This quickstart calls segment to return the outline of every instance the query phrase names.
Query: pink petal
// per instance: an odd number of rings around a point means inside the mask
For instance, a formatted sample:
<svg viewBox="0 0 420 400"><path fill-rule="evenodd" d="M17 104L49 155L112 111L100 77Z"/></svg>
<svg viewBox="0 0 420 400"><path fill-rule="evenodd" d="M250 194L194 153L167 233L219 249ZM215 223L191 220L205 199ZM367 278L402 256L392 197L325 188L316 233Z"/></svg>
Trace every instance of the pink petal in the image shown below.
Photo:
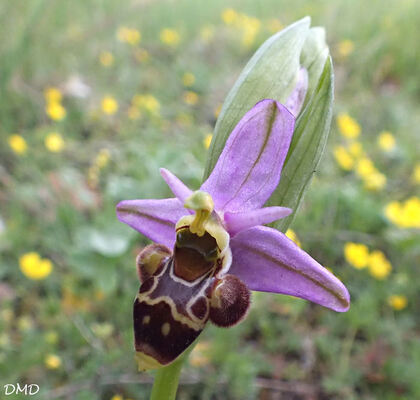
<svg viewBox="0 0 420 400"><path fill-rule="evenodd" d="M243 117L230 135L213 171L201 188L212 195L217 210L236 212L260 208L267 200L278 184L283 164L292 138L294 126L294 117L284 106L274 100L266 99L258 103L249 111Z"/></svg>
<svg viewBox="0 0 420 400"><path fill-rule="evenodd" d="M224 215L224 219L228 233L232 236L243 230L256 226L270 223L287 216L293 211L289 208L285 207L267 207L259 209L236 213L226 212Z"/></svg>
<svg viewBox="0 0 420 400"><path fill-rule="evenodd" d="M308 74L306 69L302 67L298 73L298 78L297 83L294 89L287 100L285 105L294 116L297 117L301 109L305 99L308 87Z"/></svg>
<svg viewBox="0 0 420 400"><path fill-rule="evenodd" d="M348 311L350 301L350 297L346 288L335 276L322 266L283 234L276 230L259 226L239 233L230 241L231 245L233 261L229 273L236 275L252 290L279 293L303 298L340 312Z"/></svg>
<svg viewBox="0 0 420 400"><path fill-rule="evenodd" d="M161 175L173 193L178 199L182 205L186 202L185 201L193 192L178 178L172 173L168 170L164 168L160 168Z"/></svg>
<svg viewBox="0 0 420 400"><path fill-rule="evenodd" d="M157 243L163 244L170 248L174 247L175 239L175 224L181 217L189 213L175 197L170 199L161 199L157 200L153 199L143 200L127 200L120 202L117 206L117 216L120 221L125 223L153 241Z"/></svg>

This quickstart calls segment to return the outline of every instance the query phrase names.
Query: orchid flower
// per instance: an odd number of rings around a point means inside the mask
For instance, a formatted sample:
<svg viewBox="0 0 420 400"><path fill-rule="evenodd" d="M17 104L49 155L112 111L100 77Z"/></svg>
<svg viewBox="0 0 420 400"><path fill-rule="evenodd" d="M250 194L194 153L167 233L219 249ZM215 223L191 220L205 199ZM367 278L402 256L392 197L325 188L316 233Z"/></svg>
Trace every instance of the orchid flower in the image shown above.
<svg viewBox="0 0 420 400"><path fill-rule="evenodd" d="M116 205L118 218L156 243L145 248L138 256L137 263L141 286L134 304L135 345L140 370L158 368L175 360L198 336L208 320L219 326L226 327L238 323L246 315L250 302L250 290L285 294L302 298L339 312L348 311L350 299L348 291L336 277L281 232L264 225L287 216L292 210L281 206L263 207L278 184L294 131L295 118L289 109L274 100L266 99L261 101L245 114L230 135L212 173L197 191L193 191L168 170L161 168L161 175L175 196L167 199L125 200Z"/></svg>

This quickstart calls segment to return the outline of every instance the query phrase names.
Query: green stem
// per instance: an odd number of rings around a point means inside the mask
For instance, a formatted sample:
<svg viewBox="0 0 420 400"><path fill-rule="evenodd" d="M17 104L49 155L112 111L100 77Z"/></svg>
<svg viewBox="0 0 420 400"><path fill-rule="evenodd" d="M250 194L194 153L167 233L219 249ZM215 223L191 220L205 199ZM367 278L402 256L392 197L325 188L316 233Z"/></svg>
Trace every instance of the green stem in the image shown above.
<svg viewBox="0 0 420 400"><path fill-rule="evenodd" d="M180 358L171 364L158 370L155 376L152 392L150 400L174 400L176 396L178 385L179 378L184 361L187 359L187 356L181 356Z"/></svg>

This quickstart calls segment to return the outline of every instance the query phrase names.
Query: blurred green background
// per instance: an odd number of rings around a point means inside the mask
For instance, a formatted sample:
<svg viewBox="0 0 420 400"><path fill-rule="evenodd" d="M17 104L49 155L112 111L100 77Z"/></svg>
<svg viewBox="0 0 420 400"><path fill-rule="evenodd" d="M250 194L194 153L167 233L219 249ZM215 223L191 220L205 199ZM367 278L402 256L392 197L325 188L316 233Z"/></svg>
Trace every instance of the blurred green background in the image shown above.
<svg viewBox="0 0 420 400"><path fill-rule="evenodd" d="M4 383L37 383L41 390L33 399L146 399L151 391L152 374L137 373L133 356L132 303L138 288L134 264L135 257L147 240L116 220L115 205L121 199L170 197L170 192L159 175L159 167L167 167L193 188L199 187L213 127L223 100L248 59L266 38L299 18L310 14L313 26L324 26L335 66L335 111L330 139L319 169L288 235L300 241L302 248L331 270L348 286L353 301L349 312L341 315L304 301L283 296L254 293L252 309L246 321L232 329L207 328L183 372L178 399L420 399L420 339L420 219L419 104L420 96L418 28L420 24L420 2L415 0L349 1L271 0L215 1L180 0L82 1L13 0L0 2L0 333L0 398L4 398Z"/></svg>

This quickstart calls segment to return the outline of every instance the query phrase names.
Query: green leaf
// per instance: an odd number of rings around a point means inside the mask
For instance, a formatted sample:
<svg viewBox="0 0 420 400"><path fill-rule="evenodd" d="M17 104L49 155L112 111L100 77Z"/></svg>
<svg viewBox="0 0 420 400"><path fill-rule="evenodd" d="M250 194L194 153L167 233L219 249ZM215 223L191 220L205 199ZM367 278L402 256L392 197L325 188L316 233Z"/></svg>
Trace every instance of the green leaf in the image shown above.
<svg viewBox="0 0 420 400"><path fill-rule="evenodd" d="M296 125L294 134L287 158L283 168L280 183L267 203L267 205L279 205L292 208L294 212L288 217L273 223L272 226L279 230L285 232L292 221L310 181L317 168L328 138L332 115L333 93L333 71L331 58L329 56L324 65L323 71L318 84L313 95L304 109L298 118Z"/></svg>
<svg viewBox="0 0 420 400"><path fill-rule="evenodd" d="M215 131L205 169L204 181L213 169L230 133L245 113L261 100L267 98L272 98L284 103L295 86L300 64L301 51L309 31L310 17L305 17L269 38L257 51L247 64L233 87L227 96L216 124Z"/></svg>

